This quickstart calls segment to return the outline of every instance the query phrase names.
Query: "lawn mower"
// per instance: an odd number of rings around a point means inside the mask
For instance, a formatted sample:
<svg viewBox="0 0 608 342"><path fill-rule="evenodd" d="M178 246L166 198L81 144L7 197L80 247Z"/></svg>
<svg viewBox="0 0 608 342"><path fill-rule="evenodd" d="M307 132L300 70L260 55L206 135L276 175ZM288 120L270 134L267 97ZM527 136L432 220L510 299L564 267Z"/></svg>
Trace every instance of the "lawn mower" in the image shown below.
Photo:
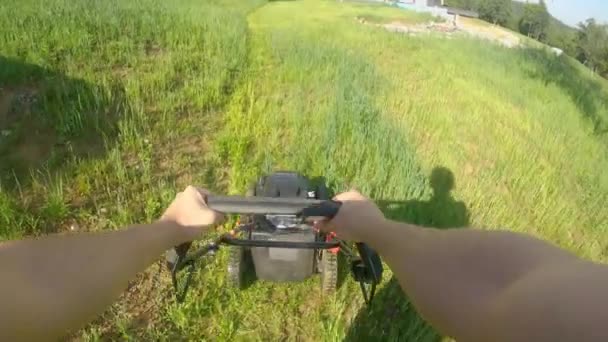
<svg viewBox="0 0 608 342"><path fill-rule="evenodd" d="M227 285L236 288L244 288L246 275L253 273L259 279L278 282L301 281L319 272L321 276L321 288L323 293L330 293L336 290L338 283L338 254L343 253L349 261L352 275L359 282L366 304L372 301L377 285L381 280L383 268L379 255L364 243L355 243L356 253L347 242L338 239L334 233L325 233L315 230L309 218L318 217L330 219L336 215L341 205L338 201L330 200L326 185L322 182L315 184L305 177L295 172L277 172L262 177L248 189L246 196L208 196L207 203L210 208L223 213L241 215L235 226L229 233L221 235L218 239L188 254L191 244L183 244L167 252L166 257L167 264L171 272L177 300L183 301L187 293L197 261L204 257L211 256L224 244L229 248L229 254L227 274ZM184 279L179 285L178 276L184 270L186 274Z"/></svg>

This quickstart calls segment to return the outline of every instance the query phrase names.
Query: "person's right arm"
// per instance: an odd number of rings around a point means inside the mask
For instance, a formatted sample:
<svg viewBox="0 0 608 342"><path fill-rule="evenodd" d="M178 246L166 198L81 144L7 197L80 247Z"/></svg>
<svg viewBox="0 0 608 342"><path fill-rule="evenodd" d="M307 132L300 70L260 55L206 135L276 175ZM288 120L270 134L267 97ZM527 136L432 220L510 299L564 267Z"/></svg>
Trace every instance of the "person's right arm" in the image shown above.
<svg viewBox="0 0 608 342"><path fill-rule="evenodd" d="M608 329L604 328L608 320L608 266L587 262L550 244L527 235L504 231L488 231L468 229L441 230L416 226L387 220L375 204L356 192L348 192L335 197L344 204L334 219L319 226L323 230L336 232L341 238L368 243L382 256L421 315L440 332L461 341L567 341L608 341Z"/></svg>

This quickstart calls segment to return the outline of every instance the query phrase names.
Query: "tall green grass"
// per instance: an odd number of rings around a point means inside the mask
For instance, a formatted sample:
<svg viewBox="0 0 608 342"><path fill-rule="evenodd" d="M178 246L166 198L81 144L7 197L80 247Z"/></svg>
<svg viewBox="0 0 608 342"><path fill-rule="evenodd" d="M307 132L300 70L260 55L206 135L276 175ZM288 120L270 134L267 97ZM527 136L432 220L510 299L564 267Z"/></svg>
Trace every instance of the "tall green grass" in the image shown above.
<svg viewBox="0 0 608 342"><path fill-rule="evenodd" d="M425 42L425 49L412 48L421 43L394 38L395 52L406 49L412 53L400 65L380 63L382 74L392 79L395 99L386 108L394 121L408 123L408 133L414 140L427 168L440 164L453 170L460 185L456 193L469 204L473 221L477 226L506 227L539 235L592 259L606 260L606 227L608 217L602 208L608 193L608 178L601 168L608 163L606 156L606 137L597 130L608 117L607 88L606 82L592 75L568 58L559 58L543 51L530 49L512 50L465 40L450 44L435 41ZM426 85L404 83L407 78L430 80ZM414 63L429 58L434 63ZM384 51L375 55L390 58Z"/></svg>
<svg viewBox="0 0 608 342"><path fill-rule="evenodd" d="M246 13L261 3L256 1L169 1L31 1L4 1L0 5L0 103L9 103L9 108L1 108L0 129L10 134L0 136L0 240L54 232L114 229L137 222L150 222L158 217L179 188L191 183L216 187L209 175L213 173L206 161L209 135L217 124L217 113L229 99L248 58ZM145 296L128 294L96 323L72 337L86 340L143 338L149 340L165 339L183 333L164 316L172 301L165 272L158 279L152 271L141 276L132 285L141 293L155 296L152 302ZM132 324L142 312L153 310L150 326Z"/></svg>
<svg viewBox="0 0 608 342"><path fill-rule="evenodd" d="M114 229L138 222L150 222L157 219L178 189L190 183L218 188L211 175L215 174L206 159L209 136L217 125L218 113L229 99L248 60L248 42L247 13L260 5L259 1L209 1L204 3L189 0L159 1L154 0L122 1L47 1L27 0L0 2L0 128L3 132L0 138L0 240L57 232L78 232ZM165 314L172 302L166 272L159 279L151 269L132 284L142 295L127 295L96 323L73 335L75 339L96 340L140 338L148 340L157 340L181 334L179 328L167 321ZM133 324L142 312L152 311L151 326ZM143 294L154 296L153 302Z"/></svg>
<svg viewBox="0 0 608 342"><path fill-rule="evenodd" d="M309 0L272 2L224 0L51 1L29 0L0 3L0 104L10 97L11 109L0 114L0 128L11 133L0 137L0 240L53 232L115 229L131 223L153 221L178 189L190 183L239 194L260 174L280 169L294 169L312 177L323 176L335 191L355 187L379 201L390 217L451 227L454 209L463 210L474 226L485 228L505 227L538 235L595 261L606 261L608 216L602 208L608 196L606 140L604 133L608 117L607 84L568 58L558 58L535 49L509 49L465 37L411 36L386 32L381 27L360 24L355 17L372 17L378 21L425 22L430 18L378 5ZM316 277L299 284L256 283L242 292L224 287L225 254L221 251L215 261L199 271L188 301L182 305L173 304L168 277L155 266L132 283L124 298L95 322L72 336L81 340L367 340L372 339L434 341L440 337L419 318L388 272L374 307L364 307L356 285L348 279L334 296L321 298ZM435 168L454 175L455 186L451 194L438 200L428 177Z"/></svg>
<svg viewBox="0 0 608 342"><path fill-rule="evenodd" d="M64 201L95 202L105 193L116 200L142 203L134 193L156 186L142 182L158 182L159 164L173 168L170 151L183 149L178 140L187 121L191 136L196 129L202 137L214 119L211 114L227 101L247 58L247 26L245 16L257 3L211 2L202 6L196 1L163 1L145 0L125 3L121 1L55 1L43 2L31 0L0 3L0 83L3 88L3 96L10 104L0 123L10 134L0 140L0 151L3 191L16 190L23 183L22 195L33 200L19 205L42 216L47 201L52 199L53 181L41 181L45 185L35 188L27 185L32 181L30 170L40 170L44 173L62 172L62 176L75 177L77 182L64 185ZM142 216L128 210L118 225L136 220ZM43 225L54 223L41 221Z"/></svg>

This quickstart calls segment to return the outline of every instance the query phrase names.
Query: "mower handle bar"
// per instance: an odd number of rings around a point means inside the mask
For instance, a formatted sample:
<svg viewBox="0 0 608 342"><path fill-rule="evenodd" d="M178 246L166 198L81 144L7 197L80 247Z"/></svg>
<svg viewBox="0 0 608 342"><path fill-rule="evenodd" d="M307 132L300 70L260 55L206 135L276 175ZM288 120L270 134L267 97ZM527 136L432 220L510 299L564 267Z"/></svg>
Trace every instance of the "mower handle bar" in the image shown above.
<svg viewBox="0 0 608 342"><path fill-rule="evenodd" d="M222 237L219 242L234 246L249 247L283 248L294 249L328 249L340 247L340 241L337 240L329 242L319 241L308 242L294 241L284 241L262 240L241 239L230 237Z"/></svg>
<svg viewBox="0 0 608 342"><path fill-rule="evenodd" d="M325 217L331 219L336 215L341 205L340 201L297 198L258 197L226 196L208 195L207 202L208 207L219 212L230 214L265 214L288 215L295 215L305 217Z"/></svg>
<svg viewBox="0 0 608 342"><path fill-rule="evenodd" d="M298 198L249 197L235 196L223 196L207 195L207 204L209 208L227 214L259 214L296 215L304 218L309 217L323 217L331 219L337 214L341 206L341 202L332 200L322 200ZM235 246L248 247L326 249L344 246L340 240L330 241L298 242L294 241L264 241L239 239L225 234L218 241L203 248L188 256L186 254L189 247L188 243L175 247L172 254L167 254L167 261L171 268L172 280L176 291L178 302L182 301L187 291L193 273L194 261L211 251L217 250L219 242ZM366 303L370 303L373 298L376 288L376 284L380 282L382 273L382 265L379 256L365 244L360 242L355 245L359 253L359 262L353 265L353 272L357 271L355 276L360 284ZM176 273L187 266L190 266L189 274L184 288L179 292ZM363 283L371 283L371 289L367 290Z"/></svg>

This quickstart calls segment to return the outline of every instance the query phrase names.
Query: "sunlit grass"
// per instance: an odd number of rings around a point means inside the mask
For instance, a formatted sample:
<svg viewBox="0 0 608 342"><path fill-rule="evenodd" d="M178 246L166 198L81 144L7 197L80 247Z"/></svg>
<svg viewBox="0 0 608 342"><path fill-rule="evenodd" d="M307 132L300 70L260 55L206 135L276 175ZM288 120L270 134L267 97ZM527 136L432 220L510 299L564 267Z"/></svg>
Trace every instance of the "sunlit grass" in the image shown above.
<svg viewBox="0 0 608 342"><path fill-rule="evenodd" d="M241 192L249 179L263 171L285 168L304 170L313 175L325 175L338 190L355 186L378 200L402 201L427 199L430 194L425 177L436 166L446 167L454 173L457 185L452 195L467 206L472 224L478 227L493 228L506 227L540 236L593 260L607 260L606 227L608 221L603 206L608 192L606 176L597 165L607 165L605 140L594 128L607 120L606 82L590 75L568 58L558 58L539 50L505 48L483 41L462 38L414 37L386 32L380 28L360 24L353 18L369 9L362 7L347 7L329 2L272 3L250 15L257 55L264 56L256 60L228 110L225 129L218 141L220 149L231 162L232 191ZM381 318L383 309L377 309L366 321L358 319L352 324L364 324L365 329L410 340L434 338L416 317L388 327ZM408 311L407 303L394 304L395 296L381 303L403 313ZM347 320L340 335L356 329ZM336 311L332 317L350 316Z"/></svg>
<svg viewBox="0 0 608 342"><path fill-rule="evenodd" d="M593 260L606 261L608 255L606 202L608 195L606 140L602 132L608 127L607 84L567 58L556 58L539 50L508 49L480 40L395 34L357 21L356 17L373 17L375 21L426 22L429 17L379 5L328 1L232 1L151 0L90 2L26 0L0 3L0 78L3 100L10 95L13 106L11 119L0 122L11 134L0 137L0 240L55 231L116 229L131 223L153 221L179 188L192 183L236 194L260 174L279 169L294 169L312 176L323 176L336 191L354 187L378 200L398 202L425 201L433 196L427 177L433 168L441 165L454 173L456 184L452 196L466 205L471 224L485 228L506 227L540 236ZM221 253L215 261L200 270L186 304L173 304L166 272L158 275L158 265L139 277L122 300L97 321L73 336L85 340L362 340L373 337L391 340L437 340L437 335L427 327L388 276L374 307L364 309L357 285L348 280L331 298L320 298L317 277L298 284L256 283L242 292L224 287L225 254ZM392 213L397 218L418 219L415 212ZM448 216L449 209L434 208L433 217Z"/></svg>

